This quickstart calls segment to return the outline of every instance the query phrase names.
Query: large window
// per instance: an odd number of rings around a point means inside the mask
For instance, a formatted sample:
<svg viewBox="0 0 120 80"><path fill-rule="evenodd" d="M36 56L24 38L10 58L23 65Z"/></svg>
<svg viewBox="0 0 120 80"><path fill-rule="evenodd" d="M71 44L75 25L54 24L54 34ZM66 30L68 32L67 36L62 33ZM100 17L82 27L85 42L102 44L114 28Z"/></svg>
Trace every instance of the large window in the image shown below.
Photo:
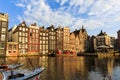
<svg viewBox="0 0 120 80"><path fill-rule="evenodd" d="M5 43L0 43L0 49L4 49L5 47Z"/></svg>
<svg viewBox="0 0 120 80"><path fill-rule="evenodd" d="M5 51L4 50L0 50L0 54L4 54Z"/></svg>
<svg viewBox="0 0 120 80"><path fill-rule="evenodd" d="M25 31L25 28L23 28L23 31Z"/></svg>
<svg viewBox="0 0 120 80"><path fill-rule="evenodd" d="M2 22L2 27L7 27L7 22Z"/></svg>
<svg viewBox="0 0 120 80"><path fill-rule="evenodd" d="M28 40L29 39L25 38L25 42L28 42Z"/></svg>
<svg viewBox="0 0 120 80"><path fill-rule="evenodd" d="M19 36L23 35L21 34L23 33L19 32Z"/></svg>
<svg viewBox="0 0 120 80"><path fill-rule="evenodd" d="M5 35L1 35L1 41L5 41Z"/></svg>
<svg viewBox="0 0 120 80"><path fill-rule="evenodd" d="M12 46L13 45L9 44L9 50L12 50Z"/></svg>
<svg viewBox="0 0 120 80"><path fill-rule="evenodd" d="M22 41L21 39L23 38L19 37L19 42L23 42Z"/></svg>
<svg viewBox="0 0 120 80"><path fill-rule="evenodd" d="M2 33L6 33L6 28L2 28Z"/></svg>
<svg viewBox="0 0 120 80"><path fill-rule="evenodd" d="M17 45L13 45L13 50L16 50L17 49Z"/></svg>

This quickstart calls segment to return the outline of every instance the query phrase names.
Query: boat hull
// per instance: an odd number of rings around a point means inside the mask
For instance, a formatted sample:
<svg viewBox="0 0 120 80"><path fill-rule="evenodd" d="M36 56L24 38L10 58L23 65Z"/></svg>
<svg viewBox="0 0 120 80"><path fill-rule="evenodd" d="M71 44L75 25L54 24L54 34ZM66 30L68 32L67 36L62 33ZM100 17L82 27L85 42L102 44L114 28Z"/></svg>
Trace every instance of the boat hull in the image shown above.
<svg viewBox="0 0 120 80"><path fill-rule="evenodd" d="M44 68L37 68L39 69L32 70L32 71L24 69L25 70L18 69L20 70L14 70L12 73L13 78L12 76L12 78L9 78L10 75L11 77L11 71L8 71L2 72L4 76L4 79L2 80L31 80L31 78L38 78L36 76L40 75L44 70ZM24 76L18 77L17 77L13 76L13 75L19 74L17 73L24 74Z"/></svg>

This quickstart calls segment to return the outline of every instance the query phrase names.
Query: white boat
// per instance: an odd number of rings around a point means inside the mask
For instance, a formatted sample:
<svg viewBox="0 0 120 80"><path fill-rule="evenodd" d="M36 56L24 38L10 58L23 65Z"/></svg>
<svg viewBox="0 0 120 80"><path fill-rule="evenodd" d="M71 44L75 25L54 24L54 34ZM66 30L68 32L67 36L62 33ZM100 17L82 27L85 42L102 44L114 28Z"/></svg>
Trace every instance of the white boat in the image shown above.
<svg viewBox="0 0 120 80"><path fill-rule="evenodd" d="M41 74L45 69L40 67L41 68L33 69L35 70L22 69L18 69L5 71L2 71L3 77L4 75L3 80L23 80L30 79L36 76Z"/></svg>

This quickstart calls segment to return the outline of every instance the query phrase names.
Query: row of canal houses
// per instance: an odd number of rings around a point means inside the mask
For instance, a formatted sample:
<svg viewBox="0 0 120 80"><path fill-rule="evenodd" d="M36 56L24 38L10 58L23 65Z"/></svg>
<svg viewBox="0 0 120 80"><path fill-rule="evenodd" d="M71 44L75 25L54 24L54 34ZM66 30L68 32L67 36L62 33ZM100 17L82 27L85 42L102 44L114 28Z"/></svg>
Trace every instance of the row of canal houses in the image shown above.
<svg viewBox="0 0 120 80"><path fill-rule="evenodd" d="M69 27L64 27L58 26L57 28L53 25L52 25L49 27L45 28L44 26L40 27L35 23L30 25L26 25L26 22L24 21L8 30L8 22L9 22L7 14L0 13L0 55L3 56L17 56L26 54L29 55L46 55L52 53L56 53L60 54L64 53L66 54L70 53L73 54L81 52L104 52L113 50L115 47L116 45L118 50L120 45L120 31L118 31L118 39L116 39L113 37L108 36L106 33L101 30L99 34L96 36L92 36L90 37L87 33L87 32L83 25L78 31L77 29L71 33Z"/></svg>
<svg viewBox="0 0 120 80"><path fill-rule="evenodd" d="M25 21L23 21L23 22L16 26L15 26L8 30L8 44L7 48L11 48L9 49L7 49L7 54L13 53L10 55L19 55L23 54L34 55L46 55L50 53L56 53L60 54L64 52L65 53L72 53L83 52L87 49L88 45L86 42L87 42L88 35L87 34L86 29L83 28L83 27L79 30L75 30L74 32L70 33L70 31L69 27L65 27L63 28L59 26L56 29L52 24L51 26L46 28L37 26L36 23L32 24L29 26L26 25ZM16 51L13 50L17 49L16 50ZM15 47L16 45L16 49Z"/></svg>

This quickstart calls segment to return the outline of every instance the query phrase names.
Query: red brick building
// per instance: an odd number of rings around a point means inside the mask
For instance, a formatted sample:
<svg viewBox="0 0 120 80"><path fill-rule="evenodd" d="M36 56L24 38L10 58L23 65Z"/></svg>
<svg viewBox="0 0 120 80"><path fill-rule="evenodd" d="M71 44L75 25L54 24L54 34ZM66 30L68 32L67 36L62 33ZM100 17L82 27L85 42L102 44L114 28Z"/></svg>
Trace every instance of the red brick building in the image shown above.
<svg viewBox="0 0 120 80"><path fill-rule="evenodd" d="M39 50L39 27L35 25L37 24L35 22L34 24L30 24L32 25L28 27L28 54L33 54L34 53L38 54Z"/></svg>

